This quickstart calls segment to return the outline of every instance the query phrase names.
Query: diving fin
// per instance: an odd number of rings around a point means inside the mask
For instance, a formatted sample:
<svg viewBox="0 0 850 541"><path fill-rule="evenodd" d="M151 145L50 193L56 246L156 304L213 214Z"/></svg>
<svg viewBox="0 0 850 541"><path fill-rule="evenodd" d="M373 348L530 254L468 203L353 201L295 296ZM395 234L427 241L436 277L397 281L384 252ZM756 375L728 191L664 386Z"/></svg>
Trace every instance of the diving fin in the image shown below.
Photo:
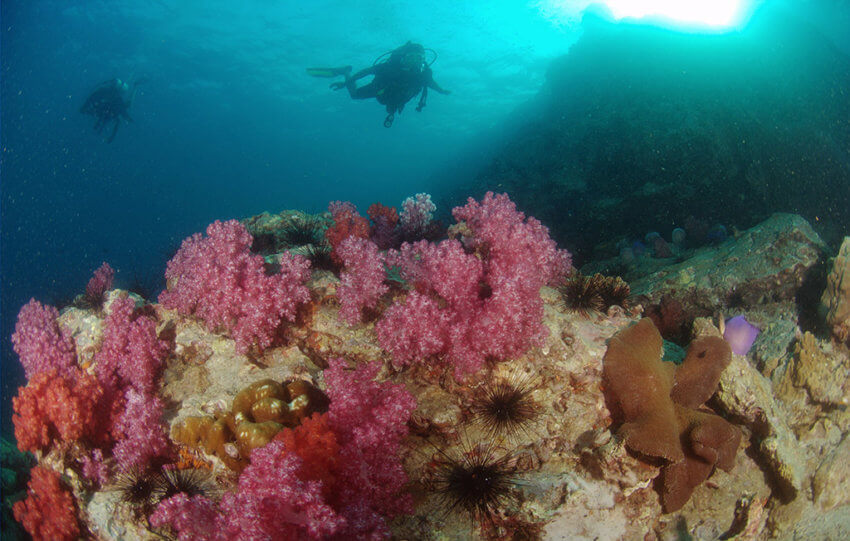
<svg viewBox="0 0 850 541"><path fill-rule="evenodd" d="M352 66L348 65L349 66L325 68L307 68L306 70L308 74L314 77L331 78L348 74L352 71Z"/></svg>

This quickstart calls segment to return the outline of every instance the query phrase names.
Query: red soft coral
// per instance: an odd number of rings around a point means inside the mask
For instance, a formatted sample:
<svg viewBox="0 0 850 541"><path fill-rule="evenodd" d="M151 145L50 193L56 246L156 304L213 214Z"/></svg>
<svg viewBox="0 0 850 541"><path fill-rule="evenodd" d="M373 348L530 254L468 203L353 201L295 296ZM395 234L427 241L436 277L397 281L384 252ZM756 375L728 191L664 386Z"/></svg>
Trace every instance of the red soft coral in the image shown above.
<svg viewBox="0 0 850 541"><path fill-rule="evenodd" d="M27 498L14 504L13 509L14 517L36 541L42 540L53 541L76 539L80 533L74 498L71 493L63 488L60 482L60 476L53 471L37 465L31 471L31 478L28 485Z"/></svg>
<svg viewBox="0 0 850 541"><path fill-rule="evenodd" d="M369 239L370 227L367 219L359 215L354 205L348 202L333 201L329 205L329 211L332 215L334 221L334 225L328 228L325 233L325 237L332 249L331 256L334 262L338 265L343 266L343 261L337 250L341 243L346 239L352 236L360 238Z"/></svg>
<svg viewBox="0 0 850 541"><path fill-rule="evenodd" d="M77 365L75 344L69 333L60 327L57 321L59 314L58 310L51 306L44 306L32 298L19 312L12 339L13 349L17 353L24 368L26 377L30 379L37 373L56 369L62 376L72 374Z"/></svg>
<svg viewBox="0 0 850 541"><path fill-rule="evenodd" d="M18 447L23 451L46 450L55 440L76 441L89 436L96 437L99 426L98 420L99 404L102 394L101 388L93 378L78 371L75 377L71 379L65 378L54 371L37 373L26 387L20 387L18 396L13 398L13 420Z"/></svg>
<svg viewBox="0 0 850 541"><path fill-rule="evenodd" d="M182 314L199 316L211 331L222 328L228 331L236 342L237 351L244 353L254 346L261 350L271 345L276 330L283 319L294 321L298 304L309 302L309 289L303 284L310 278L309 262L302 257L285 252L280 256L278 273L266 275L264 258L250 253L252 237L239 221L232 220L224 223L216 221L207 228L207 237L197 234L185 240L177 254L168 264L166 273L169 289L160 294L159 301L164 307L177 310Z"/></svg>
<svg viewBox="0 0 850 541"><path fill-rule="evenodd" d="M379 203L375 203L369 207L367 212L372 222L370 233L370 238L380 249L385 250L397 245L400 241L399 236L400 233L396 227L399 221L399 217L395 208L385 206Z"/></svg>
<svg viewBox="0 0 850 541"><path fill-rule="evenodd" d="M314 413L311 417L305 419L296 428L285 428L275 438L283 443L286 452L296 453L302 460L302 467L299 473L302 480L317 480L322 482L323 492L326 498L331 495L334 487L334 479L333 472L338 458L339 448L336 435L329 423L327 414Z"/></svg>
<svg viewBox="0 0 850 541"><path fill-rule="evenodd" d="M384 284L385 274L383 257L378 250L378 246L369 240L356 237L349 237L338 246L337 253L344 263L345 270L340 275L341 283L337 291L337 295L341 305L339 312L340 318L350 325L360 322L362 310L366 308L374 308L381 295L388 291L388 286Z"/></svg>

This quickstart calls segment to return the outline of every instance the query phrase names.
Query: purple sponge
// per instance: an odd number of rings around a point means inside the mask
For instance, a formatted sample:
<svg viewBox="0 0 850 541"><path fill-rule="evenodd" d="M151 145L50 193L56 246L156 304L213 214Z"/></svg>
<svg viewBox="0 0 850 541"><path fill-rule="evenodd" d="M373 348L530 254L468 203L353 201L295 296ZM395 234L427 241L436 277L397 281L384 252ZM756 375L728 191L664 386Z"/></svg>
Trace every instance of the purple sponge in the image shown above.
<svg viewBox="0 0 850 541"><path fill-rule="evenodd" d="M725 322L724 338L730 345L734 353L740 355L747 355L760 331L759 329L748 322L744 316L739 315L729 319Z"/></svg>

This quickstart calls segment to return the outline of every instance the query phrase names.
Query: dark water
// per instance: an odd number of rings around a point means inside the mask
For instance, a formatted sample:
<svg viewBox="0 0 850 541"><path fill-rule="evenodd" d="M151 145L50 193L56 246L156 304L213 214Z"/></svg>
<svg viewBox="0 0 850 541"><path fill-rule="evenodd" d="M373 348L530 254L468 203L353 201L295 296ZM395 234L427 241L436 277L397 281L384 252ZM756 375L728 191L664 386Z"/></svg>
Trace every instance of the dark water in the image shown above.
<svg viewBox="0 0 850 541"><path fill-rule="evenodd" d="M406 195L428 190L444 212L462 196L489 189L507 189L532 214L543 216L565 245L587 252L606 235L593 231L593 242L575 240L587 223L570 221L576 215L563 206L553 212L550 183L564 171L541 162L544 156L584 156L594 148L576 148L569 129L541 128L554 67L562 64L575 95L598 96L607 92L623 99L606 102L604 136L593 140L595 146L634 144L614 122L633 105L628 76L621 73L606 83L605 75L615 70L616 43L599 42L599 62L593 62L594 49L576 47L584 56L578 64L563 59L585 30L581 22L583 4L561 9L555 2L532 2L514 7L494 7L488 2L463 3L370 2L363 5L338 2L285 3L161 2L2 2L2 20L2 333L3 433L10 432L10 402L23 377L9 341L19 307L32 297L60 307L82 291L92 271L106 260L117 270L117 287L141 286L154 293L161 287L165 263L183 238L215 220L297 208L312 212L324 211L329 200L351 200L363 210L374 200L397 206ZM789 117L775 119L781 132L799 128L799 117L817 113L816 126L806 125L807 133L828 133L814 143L820 155L836 160L825 179L839 197L848 197L848 142L848 89L834 83L835 70L847 69L849 12L846 2L796 2L790 17L806 28L792 48L785 40L761 45L775 54L781 79L760 83L786 94ZM411 103L389 130L381 125L385 112L373 101L355 102L326 88L330 80L307 77L305 67L351 64L357 69L411 38L437 51L434 79L454 93L445 97L432 92L422 114ZM142 80L130 112L134 122L121 125L112 144L92 130L93 120L78 110L97 83L115 77ZM830 79L828 91L800 94L820 101L794 101L800 78L789 66L808 64L809 56L784 63L782 54L797 54L828 51L806 80ZM728 31L713 30L711 38L723 55L735 57L735 36L760 20L757 9L749 23ZM600 173L610 182L594 193L616 192L628 163L609 157ZM730 82L748 81L764 66L741 63L726 70ZM795 208L782 196L759 202L757 215ZM576 207L590 197L587 183L580 194L563 191ZM509 151L512 163L497 176L491 173ZM676 124L682 111L672 108L660 124ZM659 202L652 220L661 221L667 200ZM813 219L818 199L803 209ZM847 213L823 211L839 222ZM732 197L729 186L718 186L719 194ZM726 198L717 196L710 204L722 207ZM694 53L712 55L712 45ZM736 213L751 208L745 198ZM643 152L650 142L634 145ZM688 135L700 134L700 123ZM584 80L603 87L582 86ZM833 233L843 224L831 223Z"/></svg>

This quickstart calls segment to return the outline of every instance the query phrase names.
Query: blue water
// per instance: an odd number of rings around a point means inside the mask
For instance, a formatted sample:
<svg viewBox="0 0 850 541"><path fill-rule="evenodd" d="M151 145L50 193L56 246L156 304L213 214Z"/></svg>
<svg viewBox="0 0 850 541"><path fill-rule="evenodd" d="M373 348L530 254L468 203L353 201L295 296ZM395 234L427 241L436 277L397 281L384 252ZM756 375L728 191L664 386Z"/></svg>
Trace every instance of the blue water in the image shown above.
<svg viewBox="0 0 850 541"><path fill-rule="evenodd" d="M372 2L368 10L346 2L90 2L2 2L2 323L3 411L22 376L9 342L18 308L31 297L59 306L81 293L91 272L106 260L117 270L116 285L126 287L137 281L159 288L165 263L184 237L203 229L210 221L294 208L315 212L325 210L330 199L351 200L363 210L376 199L397 206L405 196L422 191L439 192L441 172L481 164L499 123L540 88L549 59L566 51L575 37L575 27L543 17L534 7L490 8L488 2L453 3ZM445 97L432 92L423 113L408 107L389 130L381 126L385 113L374 100L353 102L344 91L332 93L329 80L307 77L305 67L350 64L357 70L411 38L437 51L433 77L453 94ZM130 112L135 122L121 126L111 145L92 130L93 119L77 111L95 85L113 77L144 78ZM9 414L3 413L4 428L9 428Z"/></svg>
<svg viewBox="0 0 850 541"><path fill-rule="evenodd" d="M588 2L328 2L95 1L3 1L2 7L2 249L1 342L2 346L3 430L8 432L10 397L23 379L9 340L19 307L31 297L60 307L82 291L92 271L106 260L117 270L116 287L128 287L139 281L155 292L161 286L165 263L182 239L213 221L293 208L314 212L325 210L329 200L351 200L363 210L375 200L393 206L412 193L430 191L445 212L455 200L450 195L458 176L473 176L497 152L507 124L522 121L524 105L539 92L551 60L566 53L582 33L581 15ZM390 129L383 128L384 109L372 100L353 102L345 93L328 90L329 80L306 76L306 67L352 64L355 70L370 65L375 58L410 39L435 50L434 79L453 93L447 97L431 91L426 109L418 114L411 103ZM130 112L135 122L121 126L111 145L92 130L93 119L78 112L93 86L112 77L145 78ZM841 49L850 49L841 28L848 21L845 8L841 19L822 11L808 15Z"/></svg>

